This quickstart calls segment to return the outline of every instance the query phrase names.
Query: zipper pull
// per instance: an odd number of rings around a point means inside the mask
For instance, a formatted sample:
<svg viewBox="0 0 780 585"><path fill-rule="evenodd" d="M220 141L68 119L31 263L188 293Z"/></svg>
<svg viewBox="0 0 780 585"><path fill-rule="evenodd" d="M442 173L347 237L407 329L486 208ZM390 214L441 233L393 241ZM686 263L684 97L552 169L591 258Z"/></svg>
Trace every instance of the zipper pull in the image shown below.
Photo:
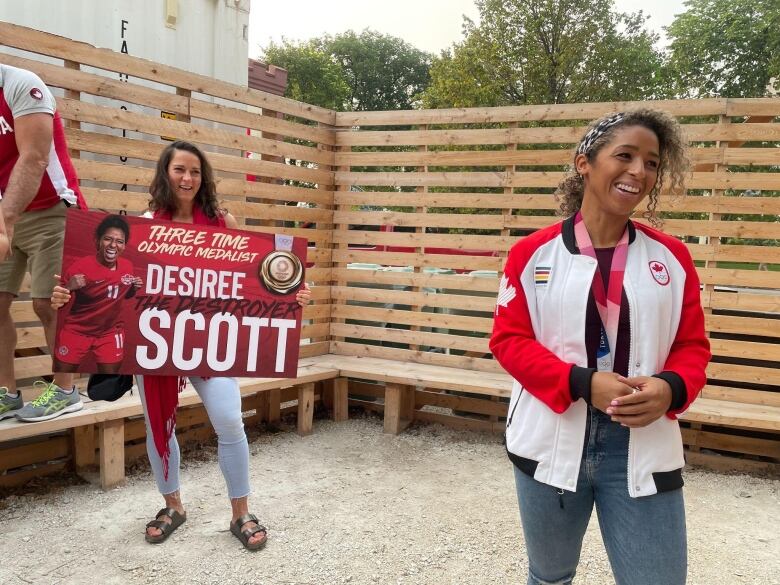
<svg viewBox="0 0 780 585"><path fill-rule="evenodd" d="M559 501L560 509L564 509L564 505L563 496L564 492L561 488L557 489L557 493L559 496Z"/></svg>

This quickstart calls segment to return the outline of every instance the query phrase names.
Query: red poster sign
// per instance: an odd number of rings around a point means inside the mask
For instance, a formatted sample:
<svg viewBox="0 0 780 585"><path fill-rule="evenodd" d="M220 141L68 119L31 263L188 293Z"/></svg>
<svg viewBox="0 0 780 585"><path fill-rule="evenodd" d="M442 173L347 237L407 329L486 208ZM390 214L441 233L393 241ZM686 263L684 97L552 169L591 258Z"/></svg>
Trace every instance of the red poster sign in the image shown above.
<svg viewBox="0 0 780 585"><path fill-rule="evenodd" d="M307 246L306 239L70 209L67 213L62 282L72 293L71 301L59 310L55 351L55 371L174 375L258 377L296 377L302 313L294 295L302 284Z"/></svg>

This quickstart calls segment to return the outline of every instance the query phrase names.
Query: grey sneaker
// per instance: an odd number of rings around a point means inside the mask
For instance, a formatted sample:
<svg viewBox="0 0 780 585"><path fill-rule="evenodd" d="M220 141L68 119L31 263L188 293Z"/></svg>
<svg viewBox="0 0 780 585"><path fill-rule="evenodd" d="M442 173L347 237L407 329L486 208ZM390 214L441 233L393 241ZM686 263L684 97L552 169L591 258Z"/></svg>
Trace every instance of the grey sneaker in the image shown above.
<svg viewBox="0 0 780 585"><path fill-rule="evenodd" d="M55 384L42 381L36 381L33 386L43 388L43 393L33 401L29 403L16 413L17 420L28 422L35 422L49 420L64 414L77 411L83 408L79 393L74 390L68 394Z"/></svg>
<svg viewBox="0 0 780 585"><path fill-rule="evenodd" d="M18 393L16 397L12 397L9 395L7 387L0 387L0 420L7 418L14 417L17 411L23 407L23 401L20 393Z"/></svg>

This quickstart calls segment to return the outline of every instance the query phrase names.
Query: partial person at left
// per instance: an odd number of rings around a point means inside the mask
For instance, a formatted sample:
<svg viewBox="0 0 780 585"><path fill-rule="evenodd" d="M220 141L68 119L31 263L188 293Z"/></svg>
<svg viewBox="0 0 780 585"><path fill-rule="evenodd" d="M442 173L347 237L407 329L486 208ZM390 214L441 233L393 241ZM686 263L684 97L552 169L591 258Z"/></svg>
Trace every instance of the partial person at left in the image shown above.
<svg viewBox="0 0 780 585"><path fill-rule="evenodd" d="M31 277L30 295L34 312L42 324L49 349L53 349L56 325L56 312L50 305L52 277L61 272L66 208L73 205L86 210L86 204L79 189L77 175L69 157L62 121L57 111L54 97L39 77L30 71L0 64L0 420L13 417L25 422L45 421L84 407L73 385L73 373L56 373L34 383L39 392L38 397L25 406L17 388L14 362L17 334L11 314L11 305L18 296L27 271Z"/></svg>

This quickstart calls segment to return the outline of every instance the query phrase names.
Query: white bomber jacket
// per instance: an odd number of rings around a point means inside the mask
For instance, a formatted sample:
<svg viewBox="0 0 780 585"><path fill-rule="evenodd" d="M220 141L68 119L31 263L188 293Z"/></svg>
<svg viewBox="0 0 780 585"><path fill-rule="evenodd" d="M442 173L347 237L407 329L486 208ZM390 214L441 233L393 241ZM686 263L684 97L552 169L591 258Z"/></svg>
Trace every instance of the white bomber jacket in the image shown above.
<svg viewBox="0 0 780 585"><path fill-rule="evenodd" d="M597 265L596 260L579 254L574 238L573 217L521 239L511 250L501 281L490 347L497 360L515 379L507 418L506 441L508 455L517 467L540 482L575 492L585 437L588 405L572 391L572 384L588 364L585 342L585 320L588 300ZM628 453L628 492L633 498L682 487L683 447L676 415L686 410L706 382L705 367L710 358L709 344L705 334L698 275L686 246L678 240L646 226L629 222L629 248L623 285L629 307L630 325L629 376L659 376L671 384L673 392L673 410L648 426L631 429Z"/></svg>

